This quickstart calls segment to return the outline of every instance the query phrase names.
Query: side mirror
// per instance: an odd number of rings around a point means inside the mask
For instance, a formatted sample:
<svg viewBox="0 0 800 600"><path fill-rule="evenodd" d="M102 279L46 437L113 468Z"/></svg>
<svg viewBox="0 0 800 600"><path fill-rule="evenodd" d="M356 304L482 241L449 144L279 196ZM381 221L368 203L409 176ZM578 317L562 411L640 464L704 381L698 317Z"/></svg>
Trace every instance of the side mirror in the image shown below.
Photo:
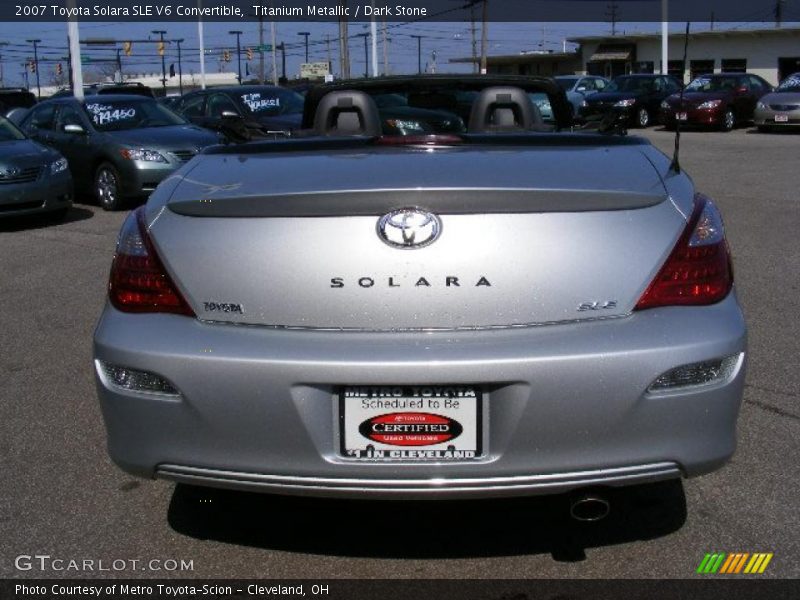
<svg viewBox="0 0 800 600"><path fill-rule="evenodd" d="M67 124L63 126L63 130L65 133L76 134L85 134L86 132L82 126L78 124Z"/></svg>
<svg viewBox="0 0 800 600"><path fill-rule="evenodd" d="M749 92L749 88L746 86L741 86L737 88L736 89L736 93L739 94L745 94Z"/></svg>
<svg viewBox="0 0 800 600"><path fill-rule="evenodd" d="M575 91L582 94L586 92L587 91L587 87L585 86L580 86L576 88Z"/></svg>
<svg viewBox="0 0 800 600"><path fill-rule="evenodd" d="M240 118L241 116L237 113L233 111L228 110L224 110L221 114L222 119L223 118Z"/></svg>

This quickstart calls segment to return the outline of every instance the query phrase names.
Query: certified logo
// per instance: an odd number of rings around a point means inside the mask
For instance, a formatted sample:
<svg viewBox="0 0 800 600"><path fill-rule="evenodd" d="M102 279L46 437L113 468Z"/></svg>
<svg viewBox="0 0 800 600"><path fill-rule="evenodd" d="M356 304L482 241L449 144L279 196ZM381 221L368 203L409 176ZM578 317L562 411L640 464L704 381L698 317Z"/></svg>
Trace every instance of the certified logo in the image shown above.
<svg viewBox="0 0 800 600"><path fill-rule="evenodd" d="M373 441L396 446L425 446L447 442L459 436L463 431L463 426L455 420L444 416L428 413L392 413L373 417L362 422L359 426L359 434Z"/></svg>
<svg viewBox="0 0 800 600"><path fill-rule="evenodd" d="M434 242L440 235L442 228L441 220L432 213L414 208L405 208L390 212L379 219L377 226L378 235L383 242L392 247L404 249L414 249L424 247Z"/></svg>

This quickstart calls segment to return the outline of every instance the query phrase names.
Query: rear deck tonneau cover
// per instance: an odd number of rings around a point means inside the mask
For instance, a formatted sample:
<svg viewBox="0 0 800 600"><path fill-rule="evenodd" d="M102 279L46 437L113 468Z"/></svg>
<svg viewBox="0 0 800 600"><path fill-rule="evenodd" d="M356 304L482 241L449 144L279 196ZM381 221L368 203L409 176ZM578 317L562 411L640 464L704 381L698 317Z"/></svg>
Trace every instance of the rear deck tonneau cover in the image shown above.
<svg viewBox="0 0 800 600"><path fill-rule="evenodd" d="M645 153L651 148L645 145L577 146L464 146L443 148L366 146L319 152L216 153L200 156L170 197L169 209L181 215L217 217L279 217L296 216L377 215L402 206L419 206L445 214L557 212L624 210L652 206L667 198L664 183Z"/></svg>

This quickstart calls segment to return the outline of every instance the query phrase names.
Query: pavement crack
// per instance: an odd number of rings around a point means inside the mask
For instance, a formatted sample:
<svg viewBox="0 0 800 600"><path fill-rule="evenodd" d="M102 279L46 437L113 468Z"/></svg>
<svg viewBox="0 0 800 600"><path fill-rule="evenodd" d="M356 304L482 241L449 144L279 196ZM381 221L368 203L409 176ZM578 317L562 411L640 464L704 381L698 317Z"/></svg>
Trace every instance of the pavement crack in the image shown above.
<svg viewBox="0 0 800 600"><path fill-rule="evenodd" d="M755 406L765 411L795 420L800 422L800 416L770 404L755 400L751 400L747 399L745 403Z"/></svg>

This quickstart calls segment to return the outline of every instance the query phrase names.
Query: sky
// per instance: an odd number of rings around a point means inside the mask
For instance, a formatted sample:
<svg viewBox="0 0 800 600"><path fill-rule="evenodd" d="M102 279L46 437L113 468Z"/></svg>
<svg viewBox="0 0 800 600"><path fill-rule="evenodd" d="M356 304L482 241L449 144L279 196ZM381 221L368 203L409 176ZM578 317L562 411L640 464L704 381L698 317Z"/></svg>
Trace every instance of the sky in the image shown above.
<svg viewBox="0 0 800 600"><path fill-rule="evenodd" d="M471 56L472 37L469 22L417 22L413 23L389 23L387 49L391 74L415 73L417 68L417 36L422 36L422 65L430 69L435 58L437 72L470 72L470 64L449 64L450 59ZM33 46L25 40L39 39L40 76L42 85L50 85L57 61L67 68L67 23L15 23L1 22L0 27L0 54L3 70L3 86L18 86L23 84L24 63L33 58ZM567 37L610 34L611 23L508 23L490 22L487 29L488 55L515 54L526 51L546 50L561 51ZM199 42L196 22L152 22L148 23L81 23L80 39L113 38L119 41L155 39L152 30L166 30L165 39L172 40L183 38L182 59L184 75L199 72ZM338 25L334 22L279 22L276 26L276 41L286 43L287 75L291 79L299 74L300 63L305 61L305 40L298 32L309 31L309 62L323 62L328 60L328 37L334 70L338 72ZM259 24L255 21L240 23L205 23L206 68L208 72L226 71L233 72L237 69L235 56L236 38L228 32L235 28L242 30L241 43L243 49L257 45ZM154 44L134 43L132 56L121 55L125 74L160 73L161 61ZM369 24L350 23L351 75L358 76L364 73L365 59L363 39L355 36L369 31ZM647 32L660 32L660 23L617 23L617 33ZM117 54L111 47L84 47L84 51L95 59L114 60ZM717 28L747 28L770 26L756 22L718 24ZM177 44L169 44L166 51L167 68L177 60ZM383 71L382 37L379 24L379 67ZM219 60L226 48L234 58L228 64ZM693 31L709 29L710 23L695 23ZM270 43L270 29L268 23L265 27L265 42ZM250 64L251 73L256 74L258 58ZM670 29L680 30L685 26L675 22ZM271 68L271 56L267 54L267 73ZM480 45L480 22L477 26L478 49ZM575 49L574 45L566 44L568 50Z"/></svg>

